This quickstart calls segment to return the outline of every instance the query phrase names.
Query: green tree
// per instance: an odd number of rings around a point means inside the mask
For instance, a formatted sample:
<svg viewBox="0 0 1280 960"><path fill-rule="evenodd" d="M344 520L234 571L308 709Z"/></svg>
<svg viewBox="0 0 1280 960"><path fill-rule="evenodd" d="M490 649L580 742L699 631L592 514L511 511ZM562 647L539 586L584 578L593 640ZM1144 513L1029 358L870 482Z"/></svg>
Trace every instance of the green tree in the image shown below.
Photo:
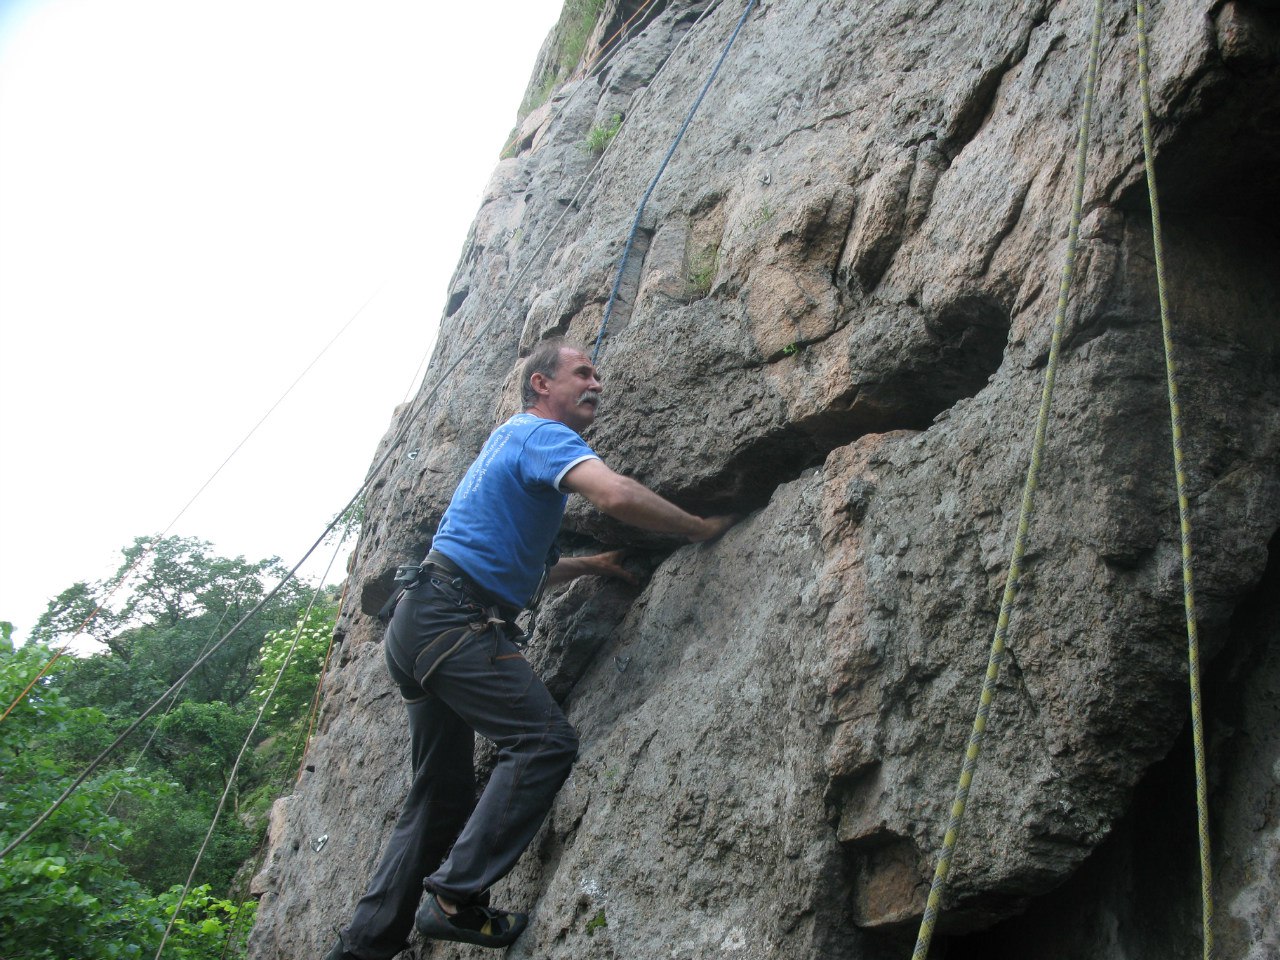
<svg viewBox="0 0 1280 960"><path fill-rule="evenodd" d="M106 667L98 658L85 658L68 665L65 688L78 702L127 707L139 713L185 673L191 664L257 605L287 573L277 557L251 562L212 555L209 543L195 539L170 537L152 541L139 537L123 551L124 561L113 576L97 584L76 583L60 594L31 630L33 639L51 642L83 631L104 645L117 662ZM257 676L259 644L265 632L292 624L310 595L309 586L292 580L232 635L188 681L185 698L205 702L220 700L235 707L245 699ZM78 671L73 663L87 664Z"/></svg>
<svg viewBox="0 0 1280 960"><path fill-rule="evenodd" d="M104 582L74 584L54 601L33 632L38 640L19 650L4 641L5 684L10 701L51 656L51 643L85 632L103 644L98 654L60 657L0 730L0 816L9 839L36 819L69 782L153 704L160 705L109 761L110 766L73 793L67 804L0 865L0 914L16 918L10 931L0 919L0 942L16 956L94 958L153 954L225 791L228 799L196 871L194 901L185 907L165 948L166 957L219 958L233 927L251 919L251 908L226 900L261 839L274 795L291 780L306 731L309 708L336 617L336 600L331 593L303 619L313 591L307 584L289 583L252 615L169 700L164 694L277 584L285 572L277 561L220 558L202 541L174 537L149 543L140 538L125 550L121 568ZM298 643L270 703L265 702L296 634ZM240 756L252 729L252 747Z"/></svg>
<svg viewBox="0 0 1280 960"><path fill-rule="evenodd" d="M114 797L123 791L138 797L164 792L165 785L131 770L113 770L88 780L31 837L0 861L0 939L4 956L49 960L100 960L153 955L178 897L172 890L153 897L129 872L115 854L132 842L132 830L109 810ZM95 708L74 708L58 690L55 679L39 681L0 726L0 846L6 846L51 806L77 771L67 767L65 745L101 723L104 714ZM207 888L198 891L175 928L170 956L204 960L220 957L233 928L228 923L241 907L211 898ZM10 704L53 655L48 647L34 643L15 650L6 624L0 624L0 697Z"/></svg>
<svg viewBox="0 0 1280 960"><path fill-rule="evenodd" d="M315 604L306 618L300 616L293 626L267 632L259 653L261 670L252 692L254 702L263 703L274 687L271 702L264 715L264 721L271 732L280 733L292 730L297 721L308 716L318 680L328 651L338 610L335 598L331 596ZM288 665L280 675L287 658Z"/></svg>

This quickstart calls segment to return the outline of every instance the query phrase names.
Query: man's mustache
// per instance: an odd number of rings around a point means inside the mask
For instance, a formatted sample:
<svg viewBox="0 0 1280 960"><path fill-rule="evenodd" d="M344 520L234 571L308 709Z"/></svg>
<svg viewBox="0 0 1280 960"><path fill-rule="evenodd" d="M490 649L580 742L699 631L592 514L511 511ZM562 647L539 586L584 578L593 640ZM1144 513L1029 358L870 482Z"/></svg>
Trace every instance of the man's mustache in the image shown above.
<svg viewBox="0 0 1280 960"><path fill-rule="evenodd" d="M600 394L598 391L588 390L581 394L577 401L578 405L589 402L594 406L598 406L600 398Z"/></svg>

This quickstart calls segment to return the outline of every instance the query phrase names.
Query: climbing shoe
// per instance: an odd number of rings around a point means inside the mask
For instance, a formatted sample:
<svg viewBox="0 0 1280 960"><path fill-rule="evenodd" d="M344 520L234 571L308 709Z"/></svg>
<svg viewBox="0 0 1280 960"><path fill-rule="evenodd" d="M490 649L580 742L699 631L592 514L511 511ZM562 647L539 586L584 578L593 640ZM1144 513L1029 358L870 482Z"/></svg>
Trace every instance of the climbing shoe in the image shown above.
<svg viewBox="0 0 1280 960"><path fill-rule="evenodd" d="M419 932L426 938L467 943L481 946L498 948L510 945L526 927L528 918L525 914L494 909L476 904L459 906L456 914L446 914L435 896L429 892L425 901L416 914L416 925Z"/></svg>

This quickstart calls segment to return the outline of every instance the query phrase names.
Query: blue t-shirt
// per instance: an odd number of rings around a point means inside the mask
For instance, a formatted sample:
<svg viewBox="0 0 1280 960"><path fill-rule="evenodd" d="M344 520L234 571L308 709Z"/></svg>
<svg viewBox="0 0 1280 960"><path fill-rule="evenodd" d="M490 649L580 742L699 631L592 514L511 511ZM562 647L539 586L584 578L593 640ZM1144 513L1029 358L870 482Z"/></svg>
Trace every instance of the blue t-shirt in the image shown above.
<svg viewBox="0 0 1280 960"><path fill-rule="evenodd" d="M432 548L442 553L496 599L519 608L529 601L541 578L545 560L559 529L568 496L558 486L567 472L582 461L599 458L577 433L563 423L520 412L498 427L490 436L456 490L434 537Z"/></svg>

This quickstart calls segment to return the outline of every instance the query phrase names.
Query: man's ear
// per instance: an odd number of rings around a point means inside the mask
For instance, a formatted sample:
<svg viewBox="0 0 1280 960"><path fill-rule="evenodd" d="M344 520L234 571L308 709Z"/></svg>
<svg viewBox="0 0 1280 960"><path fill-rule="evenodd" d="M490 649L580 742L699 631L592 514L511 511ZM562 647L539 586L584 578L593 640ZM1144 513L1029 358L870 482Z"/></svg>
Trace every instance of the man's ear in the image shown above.
<svg viewBox="0 0 1280 960"><path fill-rule="evenodd" d="M541 396L549 394L550 392L549 382L551 378L540 372L534 372L530 378L530 383L535 393Z"/></svg>

